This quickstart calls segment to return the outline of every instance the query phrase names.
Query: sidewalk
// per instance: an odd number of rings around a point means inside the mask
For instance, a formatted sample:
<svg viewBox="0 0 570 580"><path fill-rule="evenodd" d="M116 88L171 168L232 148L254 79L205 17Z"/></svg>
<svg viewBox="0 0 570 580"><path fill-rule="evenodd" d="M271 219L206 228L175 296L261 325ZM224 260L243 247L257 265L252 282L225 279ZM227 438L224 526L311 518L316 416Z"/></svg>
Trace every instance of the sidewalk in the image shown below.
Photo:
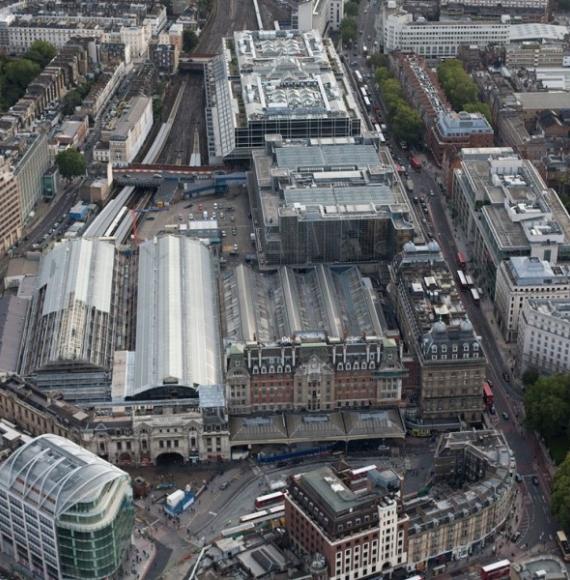
<svg viewBox="0 0 570 580"><path fill-rule="evenodd" d="M156 548L154 543L149 539L137 528L134 532L133 542L129 550L128 557L123 565L124 569L121 577L126 580L143 580L152 564L156 554Z"/></svg>

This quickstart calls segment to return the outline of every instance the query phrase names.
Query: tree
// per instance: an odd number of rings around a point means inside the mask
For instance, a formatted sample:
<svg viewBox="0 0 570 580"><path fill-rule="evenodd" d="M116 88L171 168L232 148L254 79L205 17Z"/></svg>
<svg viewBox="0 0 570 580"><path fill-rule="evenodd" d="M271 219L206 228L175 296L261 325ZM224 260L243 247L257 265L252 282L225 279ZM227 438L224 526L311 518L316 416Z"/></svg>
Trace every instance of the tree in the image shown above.
<svg viewBox="0 0 570 580"><path fill-rule="evenodd" d="M61 152L56 157L56 163L60 173L65 179L71 179L74 177L84 175L86 170L86 162L84 156L76 150L72 148L69 148Z"/></svg>
<svg viewBox="0 0 570 580"><path fill-rule="evenodd" d="M340 30L341 36L343 43L351 43L357 40L357 25L354 19L345 17L341 22L340 26Z"/></svg>
<svg viewBox="0 0 570 580"><path fill-rule="evenodd" d="M65 96L62 101L63 104L62 111L64 115L73 115L76 108L82 104L83 98L78 90L75 89L68 92Z"/></svg>
<svg viewBox="0 0 570 580"><path fill-rule="evenodd" d="M420 114L405 103L401 103L396 109L392 121L392 126L394 133L398 139L413 145L419 145L422 140L423 123Z"/></svg>
<svg viewBox="0 0 570 580"><path fill-rule="evenodd" d="M196 46L198 42L198 37L194 31L188 30L183 31L183 50L186 52L191 52Z"/></svg>
<svg viewBox="0 0 570 580"><path fill-rule="evenodd" d="M528 387L532 385L537 381L540 376L538 372L535 368L529 368L523 373L522 377L522 381L525 386Z"/></svg>
<svg viewBox="0 0 570 580"><path fill-rule="evenodd" d="M473 80L464 69L462 63L456 59L452 59L442 63L437 70L438 78L449 100L456 111L464 110L466 103L474 103L479 101L478 94L478 88Z"/></svg>
<svg viewBox="0 0 570 580"><path fill-rule="evenodd" d="M351 0L345 4L344 12L345 16L350 17L356 17L358 14L359 7L357 3Z"/></svg>
<svg viewBox="0 0 570 580"><path fill-rule="evenodd" d="M26 58L34 62L43 68L54 58L57 53L56 48L47 41L35 40L26 54Z"/></svg>
<svg viewBox="0 0 570 580"><path fill-rule="evenodd" d="M375 53L370 56L370 66L375 69L379 67L383 67L387 68L389 63L388 56L384 54L380 53Z"/></svg>
<svg viewBox="0 0 570 580"><path fill-rule="evenodd" d="M475 113L477 112L483 114L487 120L491 125L492 121L491 109L487 103L479 102L470 102L465 104L464 109L466 112Z"/></svg>
<svg viewBox="0 0 570 580"><path fill-rule="evenodd" d="M19 59L9 62L5 67L5 73L6 81L14 85L24 91L28 84L40 73L40 66L32 61L25 59Z"/></svg>
<svg viewBox="0 0 570 580"><path fill-rule="evenodd" d="M551 508L554 515L559 521L561 525L566 531L570 531L570 452L559 466L554 477L551 498Z"/></svg>
<svg viewBox="0 0 570 580"><path fill-rule="evenodd" d="M570 448L570 375L554 375L547 377L542 377L528 387L525 392L525 407L527 424L542 435L551 449L554 442L558 448L563 445L562 458ZM559 455L560 450L557 449Z"/></svg>

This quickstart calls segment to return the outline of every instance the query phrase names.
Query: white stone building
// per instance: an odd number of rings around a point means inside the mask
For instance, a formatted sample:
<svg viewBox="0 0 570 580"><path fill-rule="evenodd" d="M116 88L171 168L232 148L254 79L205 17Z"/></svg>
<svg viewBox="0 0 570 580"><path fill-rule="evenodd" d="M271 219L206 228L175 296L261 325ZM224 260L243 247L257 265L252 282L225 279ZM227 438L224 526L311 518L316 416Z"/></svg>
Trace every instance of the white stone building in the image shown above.
<svg viewBox="0 0 570 580"><path fill-rule="evenodd" d="M555 299L533 298L525 301L519 318L517 349L517 371L522 375L527 369L536 369L540 374L561 373L570 372L570 299Z"/></svg>
<svg viewBox="0 0 570 580"><path fill-rule="evenodd" d="M500 328L506 341L514 341L517 336L520 314L526 301L531 298L553 299L558 298L570 299L570 271L566 266L554 265L535 257L513 257L501 263L497 275L495 298L495 313Z"/></svg>

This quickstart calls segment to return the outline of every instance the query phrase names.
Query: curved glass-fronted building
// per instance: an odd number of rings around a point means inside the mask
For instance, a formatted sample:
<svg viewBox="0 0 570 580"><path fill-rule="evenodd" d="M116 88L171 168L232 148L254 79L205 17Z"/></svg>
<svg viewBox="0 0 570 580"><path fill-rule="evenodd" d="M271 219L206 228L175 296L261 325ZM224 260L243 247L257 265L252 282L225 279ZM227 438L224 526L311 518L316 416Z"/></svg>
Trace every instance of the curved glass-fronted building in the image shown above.
<svg viewBox="0 0 570 580"><path fill-rule="evenodd" d="M129 544L134 522L134 509L129 475L88 451L64 438L53 435L42 435L16 450L0 468L0 546L3 552L39 577L50 579L98 579L112 577L118 572Z"/></svg>

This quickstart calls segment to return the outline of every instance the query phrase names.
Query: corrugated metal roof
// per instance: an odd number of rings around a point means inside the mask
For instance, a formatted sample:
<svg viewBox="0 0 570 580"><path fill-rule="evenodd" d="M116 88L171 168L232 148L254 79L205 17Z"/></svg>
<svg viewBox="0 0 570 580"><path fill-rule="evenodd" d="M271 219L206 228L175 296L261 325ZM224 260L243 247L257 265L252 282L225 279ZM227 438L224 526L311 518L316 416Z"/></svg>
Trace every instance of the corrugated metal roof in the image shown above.
<svg viewBox="0 0 570 580"><path fill-rule="evenodd" d="M42 315L66 309L72 298L105 313L110 312L115 251L112 244L96 240L76 239L66 241L59 244L48 254L43 258L40 268L38 288L46 287L46 292Z"/></svg>
<svg viewBox="0 0 570 580"><path fill-rule="evenodd" d="M145 243L140 247L137 316L137 335L134 384L126 396L135 396L149 389L166 384L176 384L186 386L217 384L222 383L222 374L216 284L211 256L206 246L197 240L170 235L166 235Z"/></svg>

